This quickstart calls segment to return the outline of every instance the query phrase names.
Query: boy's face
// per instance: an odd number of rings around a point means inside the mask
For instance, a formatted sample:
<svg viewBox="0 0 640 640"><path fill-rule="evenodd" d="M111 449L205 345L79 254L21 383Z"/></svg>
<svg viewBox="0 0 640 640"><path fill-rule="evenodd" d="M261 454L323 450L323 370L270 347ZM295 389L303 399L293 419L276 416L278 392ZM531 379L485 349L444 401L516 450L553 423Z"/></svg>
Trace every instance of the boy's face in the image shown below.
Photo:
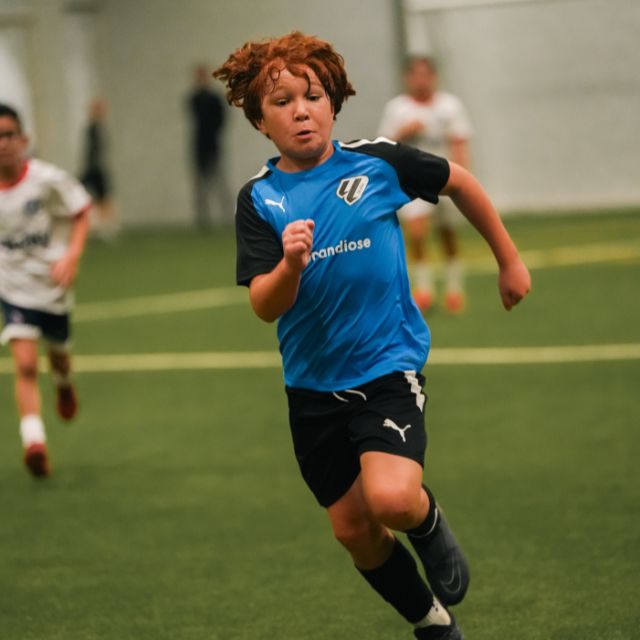
<svg viewBox="0 0 640 640"><path fill-rule="evenodd" d="M24 155L27 145L28 140L22 133L18 124L12 117L6 116L0 116L0 171L6 174L14 173L21 170Z"/></svg>
<svg viewBox="0 0 640 640"><path fill-rule="evenodd" d="M282 70L273 90L263 96L261 104L262 118L258 123L258 129L270 138L281 153L281 157L277 167L284 171L300 171L314 167L326 160L332 153L331 134L333 126L333 108L324 88L311 68L305 67L308 78L295 76L286 69Z"/></svg>

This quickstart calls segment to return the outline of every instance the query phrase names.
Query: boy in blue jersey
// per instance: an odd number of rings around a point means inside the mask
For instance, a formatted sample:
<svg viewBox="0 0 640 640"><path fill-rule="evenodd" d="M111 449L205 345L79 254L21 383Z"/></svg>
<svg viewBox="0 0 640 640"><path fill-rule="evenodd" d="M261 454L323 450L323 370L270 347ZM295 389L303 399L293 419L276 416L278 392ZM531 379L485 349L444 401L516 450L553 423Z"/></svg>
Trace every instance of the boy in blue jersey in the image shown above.
<svg viewBox="0 0 640 640"><path fill-rule="evenodd" d="M429 330L411 297L403 242L395 210L417 197L435 203L446 194L487 240L499 265L499 291L507 310L520 301L530 288L530 276L483 188L465 169L447 160L383 139L345 144L331 140L332 124L345 99L354 94L341 58L329 43L296 31L283 37L248 43L233 53L214 75L226 83L229 103L242 108L252 125L274 142L279 153L239 193L236 217L238 283L249 287L251 305L257 315L268 323L277 319L294 448L303 477L320 504L327 510L335 535L351 555L358 571L414 628L415 638L457 640L463 636L448 608L465 596L469 581L468 565L430 490L422 485L426 440L422 368L429 351ZM391 531L405 532L422 562L431 590L419 573L412 556Z"/></svg>

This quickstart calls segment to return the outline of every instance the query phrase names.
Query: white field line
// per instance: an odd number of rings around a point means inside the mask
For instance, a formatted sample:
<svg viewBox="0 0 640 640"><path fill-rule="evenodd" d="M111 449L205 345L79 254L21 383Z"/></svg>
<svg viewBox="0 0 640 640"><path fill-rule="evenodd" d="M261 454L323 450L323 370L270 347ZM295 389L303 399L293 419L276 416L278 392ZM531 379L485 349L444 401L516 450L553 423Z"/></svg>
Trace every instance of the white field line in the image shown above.
<svg viewBox="0 0 640 640"><path fill-rule="evenodd" d="M157 354L74 355L74 370L79 373L130 372L193 370L215 370L280 368L280 355L274 351L252 352L161 353ZM519 364L551 364L640 360L640 343L622 344L544 347L433 349L427 366L440 365L496 365ZM9 374L14 370L10 358L1 358L0 363L0 374ZM47 367L44 357L40 363L43 370Z"/></svg>

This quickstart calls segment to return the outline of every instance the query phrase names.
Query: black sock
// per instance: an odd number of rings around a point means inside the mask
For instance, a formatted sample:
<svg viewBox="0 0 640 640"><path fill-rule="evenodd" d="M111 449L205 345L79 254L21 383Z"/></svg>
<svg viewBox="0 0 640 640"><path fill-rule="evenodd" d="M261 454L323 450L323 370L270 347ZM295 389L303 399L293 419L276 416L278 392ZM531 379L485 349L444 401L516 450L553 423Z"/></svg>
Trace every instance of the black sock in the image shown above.
<svg viewBox="0 0 640 640"><path fill-rule="evenodd" d="M437 520L437 511L435 498L429 488L423 485L429 499L429 508L426 516L423 522L416 527L411 529L404 532L411 537L418 538L426 538L433 530Z"/></svg>
<svg viewBox="0 0 640 640"><path fill-rule="evenodd" d="M373 570L358 570L376 592L394 607L406 620L412 624L419 622L427 615L433 604L433 596L426 584L418 572L417 566L413 558L406 548L396 539L391 556L383 565Z"/></svg>

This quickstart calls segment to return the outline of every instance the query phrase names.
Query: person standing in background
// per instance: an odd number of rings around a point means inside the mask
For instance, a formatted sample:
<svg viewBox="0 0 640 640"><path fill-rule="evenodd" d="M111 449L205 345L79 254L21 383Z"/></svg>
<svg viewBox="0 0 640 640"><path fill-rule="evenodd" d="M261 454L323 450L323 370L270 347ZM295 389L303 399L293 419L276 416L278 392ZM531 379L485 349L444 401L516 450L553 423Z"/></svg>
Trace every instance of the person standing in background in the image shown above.
<svg viewBox="0 0 640 640"><path fill-rule="evenodd" d="M58 415L64 420L71 420L77 412L78 403L71 375L70 331L71 287L77 274L89 227L90 196L80 182L58 167L40 160L25 157L29 138L24 134L19 114L8 105L0 104L0 301L4 322L0 344L9 344L15 367L15 393L18 409L25 464L35 477L49 476L50 469L44 424L41 415L41 398L38 385L38 342L42 337L48 345L48 357L55 386Z"/></svg>
<svg viewBox="0 0 640 640"><path fill-rule="evenodd" d="M106 102L100 98L96 98L91 101L89 109L89 121L85 131L84 160L84 168L80 176L81 181L92 197L94 205L95 218L92 223L98 235L106 239L111 239L116 235L118 230L112 193L112 183L107 166L105 149L106 145L105 121L107 108Z"/></svg>
<svg viewBox="0 0 640 640"><path fill-rule="evenodd" d="M230 220L233 207L221 160L221 139L226 119L226 106L222 98L210 88L211 73L207 66L200 64L194 70L194 88L188 98L188 107L192 123L191 157L194 182L195 227L203 231L210 228L213 222L222 223L226 219ZM219 208L212 213L212 197L217 196Z"/></svg>
<svg viewBox="0 0 640 640"><path fill-rule="evenodd" d="M379 135L407 144L428 152L445 157L465 168L469 168L468 142L472 134L472 128L464 105L456 96L439 90L437 72L433 59L426 57L411 57L407 62L404 79L407 92L394 98L385 106L379 130ZM427 244L431 223L431 217L434 216L443 247L445 260L445 307L451 313L461 312L465 304L462 267L459 258L459 250L455 226L459 213L447 202L442 202L436 206L421 199L416 199L403 207L398 212L407 232L413 295L417 305L422 311L426 311L434 302L434 278L428 258Z"/></svg>

